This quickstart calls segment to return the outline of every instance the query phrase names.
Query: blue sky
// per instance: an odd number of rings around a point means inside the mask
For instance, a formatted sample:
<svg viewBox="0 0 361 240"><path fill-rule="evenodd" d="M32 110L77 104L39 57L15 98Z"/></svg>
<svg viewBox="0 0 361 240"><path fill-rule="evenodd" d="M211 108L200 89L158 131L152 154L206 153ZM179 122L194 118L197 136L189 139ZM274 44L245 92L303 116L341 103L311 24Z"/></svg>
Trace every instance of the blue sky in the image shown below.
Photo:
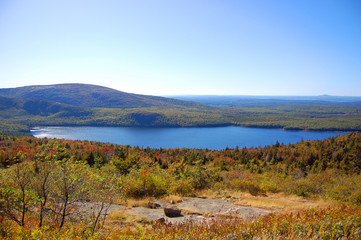
<svg viewBox="0 0 361 240"><path fill-rule="evenodd" d="M0 0L0 88L61 83L87 83L101 85L132 93L159 95L195 94L240 95L318 95L361 96L361 0L232 0L225 1L201 0L153 0L149 1L131 0Z"/></svg>

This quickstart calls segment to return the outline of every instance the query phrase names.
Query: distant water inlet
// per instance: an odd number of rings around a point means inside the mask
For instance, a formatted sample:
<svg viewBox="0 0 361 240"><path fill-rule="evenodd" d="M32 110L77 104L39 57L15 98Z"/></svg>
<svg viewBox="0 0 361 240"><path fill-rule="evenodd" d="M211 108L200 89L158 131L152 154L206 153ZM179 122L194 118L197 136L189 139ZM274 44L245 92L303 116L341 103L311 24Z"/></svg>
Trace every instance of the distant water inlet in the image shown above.
<svg viewBox="0 0 361 240"><path fill-rule="evenodd" d="M241 147L255 147L275 144L277 142L286 144L299 142L302 140L320 140L335 136L345 135L347 133L339 132L319 132L297 131L286 131L279 129L247 128L230 126L228 127L194 128L139 128L117 127L38 127L31 130L33 136L41 138L60 138L76 140L85 140L114 143L114 144L158 148L199 148L218 149Z"/></svg>

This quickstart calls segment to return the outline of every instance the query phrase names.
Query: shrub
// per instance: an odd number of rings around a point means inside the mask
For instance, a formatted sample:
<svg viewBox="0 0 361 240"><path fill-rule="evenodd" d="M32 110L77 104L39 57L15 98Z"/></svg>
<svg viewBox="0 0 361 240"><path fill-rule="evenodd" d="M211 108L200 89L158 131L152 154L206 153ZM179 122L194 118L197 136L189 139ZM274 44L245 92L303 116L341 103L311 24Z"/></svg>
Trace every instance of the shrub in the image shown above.
<svg viewBox="0 0 361 240"><path fill-rule="evenodd" d="M127 175L130 171L133 166L137 165L137 163L135 159L133 158L125 159L125 160L118 157L114 157L112 160L113 165L118 169L119 173L123 175Z"/></svg>
<svg viewBox="0 0 361 240"><path fill-rule="evenodd" d="M189 180L191 184L194 189L199 190L203 189L210 186L215 183L214 182L210 171L205 169L203 166L199 165L196 166L191 168L187 168L184 174L183 178L189 179Z"/></svg>
<svg viewBox="0 0 361 240"><path fill-rule="evenodd" d="M182 178L181 179L172 181L169 191L170 194L174 194L184 196L192 196L192 195L194 192L194 188L192 185L192 184L191 180Z"/></svg>
<svg viewBox="0 0 361 240"><path fill-rule="evenodd" d="M324 189L325 187L322 181L321 182L317 175L311 175L307 177L299 179L295 181L290 181L286 183L285 190L286 193L296 194L297 196L306 197L310 197L314 195L322 195L325 191Z"/></svg>
<svg viewBox="0 0 361 240"><path fill-rule="evenodd" d="M349 202L355 204L360 204L361 188L361 181L360 183L361 177L358 175L337 175L333 177L333 181L327 182L327 184L326 197L332 200L334 200L342 202Z"/></svg>
<svg viewBox="0 0 361 240"><path fill-rule="evenodd" d="M167 180L165 174L160 172L160 169L153 168L149 170L140 169L138 170L133 169L125 178L124 181L124 186L125 196L130 197L139 198L149 196L155 197L159 197L167 194L168 185Z"/></svg>
<svg viewBox="0 0 361 240"><path fill-rule="evenodd" d="M361 190L359 190L357 191L352 193L351 196L351 202L356 205L361 205Z"/></svg>

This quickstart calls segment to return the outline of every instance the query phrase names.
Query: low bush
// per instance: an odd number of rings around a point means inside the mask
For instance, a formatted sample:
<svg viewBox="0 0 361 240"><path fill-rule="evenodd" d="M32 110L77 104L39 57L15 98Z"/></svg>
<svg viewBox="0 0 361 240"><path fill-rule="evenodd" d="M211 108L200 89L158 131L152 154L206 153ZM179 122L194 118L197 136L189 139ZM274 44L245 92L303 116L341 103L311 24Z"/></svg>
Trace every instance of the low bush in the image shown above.
<svg viewBox="0 0 361 240"><path fill-rule="evenodd" d="M124 178L124 193L126 197L140 198L145 197L159 197L168 194L169 183L166 176L165 172L158 168L152 168L148 170L140 169L135 169L131 170L129 174Z"/></svg>
<svg viewBox="0 0 361 240"><path fill-rule="evenodd" d="M182 178L178 180L173 180L170 184L169 194L171 194L183 196L194 196L194 192L195 190L192 184L192 181L188 179Z"/></svg>

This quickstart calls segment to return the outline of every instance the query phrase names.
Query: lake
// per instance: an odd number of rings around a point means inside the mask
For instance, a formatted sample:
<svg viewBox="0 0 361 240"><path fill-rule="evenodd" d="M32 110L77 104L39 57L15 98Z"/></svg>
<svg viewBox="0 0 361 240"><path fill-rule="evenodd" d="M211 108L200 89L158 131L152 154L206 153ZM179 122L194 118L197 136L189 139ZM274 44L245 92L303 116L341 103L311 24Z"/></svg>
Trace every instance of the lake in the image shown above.
<svg viewBox="0 0 361 240"><path fill-rule="evenodd" d="M232 148L239 146L240 148L247 147L256 147L274 144L278 141L285 144L298 142L302 140L310 140L323 139L334 136L338 136L348 134L341 132L319 132L297 131L286 131L279 129L249 128L231 126L226 127L192 128L141 128L119 127L38 127L31 130L33 136L41 138L61 138L75 140L85 140L114 143L114 144L158 148L194 148L223 149L227 147Z"/></svg>

